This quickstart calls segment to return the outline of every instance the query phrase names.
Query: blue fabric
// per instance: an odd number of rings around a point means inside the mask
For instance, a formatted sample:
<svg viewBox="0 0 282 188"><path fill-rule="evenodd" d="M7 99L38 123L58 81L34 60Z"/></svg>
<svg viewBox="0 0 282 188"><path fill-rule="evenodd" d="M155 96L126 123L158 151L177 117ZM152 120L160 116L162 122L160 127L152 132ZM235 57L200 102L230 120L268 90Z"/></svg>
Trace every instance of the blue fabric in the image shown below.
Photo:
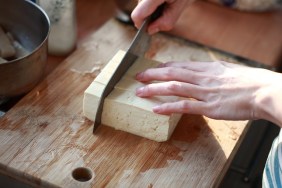
<svg viewBox="0 0 282 188"><path fill-rule="evenodd" d="M236 0L221 0L222 4L226 6L229 6L230 7L235 5L236 4Z"/></svg>
<svg viewBox="0 0 282 188"><path fill-rule="evenodd" d="M282 172L282 132L280 129L280 132L276 139L274 140L266 162L264 171L263 176L262 184L263 188L282 188L282 176L281 178Z"/></svg>

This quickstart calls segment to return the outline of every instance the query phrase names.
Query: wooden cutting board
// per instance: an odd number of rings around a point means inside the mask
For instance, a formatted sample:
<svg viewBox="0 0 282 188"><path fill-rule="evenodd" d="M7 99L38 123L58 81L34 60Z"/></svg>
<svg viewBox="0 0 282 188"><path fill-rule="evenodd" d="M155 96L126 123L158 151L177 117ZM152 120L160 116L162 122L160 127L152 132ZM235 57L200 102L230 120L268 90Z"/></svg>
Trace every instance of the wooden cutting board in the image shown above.
<svg viewBox="0 0 282 188"><path fill-rule="evenodd" d="M97 31L89 34L73 54L64 61L41 83L10 110L5 116L0 119L0 172L34 186L51 187L169 187L209 187L218 185L247 129L247 121L238 121L234 122L214 120L201 116L193 115L184 115L169 141L160 143L136 136L104 126L100 127L95 134L92 133L93 123L83 117L82 110L82 103L84 91L98 74L101 69L113 56L120 49L125 50L127 49L136 31L133 27L124 25L114 20L110 20ZM176 60L195 60L210 61L216 59L228 60L239 63L236 59L186 41L166 35L158 34L153 37L152 44L147 57L161 61Z"/></svg>

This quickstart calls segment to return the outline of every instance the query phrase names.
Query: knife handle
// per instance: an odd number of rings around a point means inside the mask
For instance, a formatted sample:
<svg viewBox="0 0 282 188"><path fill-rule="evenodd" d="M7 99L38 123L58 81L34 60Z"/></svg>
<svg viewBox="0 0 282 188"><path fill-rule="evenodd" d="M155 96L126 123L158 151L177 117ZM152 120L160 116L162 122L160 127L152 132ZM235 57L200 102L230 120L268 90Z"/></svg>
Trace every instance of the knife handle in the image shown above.
<svg viewBox="0 0 282 188"><path fill-rule="evenodd" d="M154 11L150 17L150 18L149 22L152 23L153 22L161 16L162 16L164 9L166 5L166 3L162 3L164 4L159 5L157 9Z"/></svg>

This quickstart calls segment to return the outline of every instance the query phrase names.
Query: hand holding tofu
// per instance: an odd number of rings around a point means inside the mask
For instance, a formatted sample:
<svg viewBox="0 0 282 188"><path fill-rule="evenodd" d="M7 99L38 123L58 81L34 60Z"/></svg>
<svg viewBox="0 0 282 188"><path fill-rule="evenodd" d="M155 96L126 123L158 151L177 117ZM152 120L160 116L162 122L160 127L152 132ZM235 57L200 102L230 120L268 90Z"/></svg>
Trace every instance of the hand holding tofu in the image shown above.
<svg viewBox="0 0 282 188"><path fill-rule="evenodd" d="M152 108L154 112L160 114L182 113L195 114L200 114L215 119L236 120L259 119L265 119L276 123L282 127L282 108L280 104L282 97L280 94L282 91L281 81L282 83L282 74L264 69L248 67L225 62L169 62L158 67L149 69L137 74L136 79L142 82L165 81L161 83L152 83L140 88L136 89L136 95L140 97L167 96L178 96L183 97L182 100L175 102L167 102Z"/></svg>

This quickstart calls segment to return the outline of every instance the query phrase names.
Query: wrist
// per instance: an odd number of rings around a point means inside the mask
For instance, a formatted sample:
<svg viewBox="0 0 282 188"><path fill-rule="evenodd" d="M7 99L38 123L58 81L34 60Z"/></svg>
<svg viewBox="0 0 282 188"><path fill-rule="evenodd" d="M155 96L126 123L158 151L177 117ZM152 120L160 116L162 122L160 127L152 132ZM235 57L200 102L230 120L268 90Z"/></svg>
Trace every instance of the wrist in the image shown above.
<svg viewBox="0 0 282 188"><path fill-rule="evenodd" d="M271 78L269 83L265 84L260 87L259 88L255 94L254 107L254 119L264 119L272 122L282 127L282 95L281 97L282 91L282 77L280 74L276 73L276 75L273 74Z"/></svg>

